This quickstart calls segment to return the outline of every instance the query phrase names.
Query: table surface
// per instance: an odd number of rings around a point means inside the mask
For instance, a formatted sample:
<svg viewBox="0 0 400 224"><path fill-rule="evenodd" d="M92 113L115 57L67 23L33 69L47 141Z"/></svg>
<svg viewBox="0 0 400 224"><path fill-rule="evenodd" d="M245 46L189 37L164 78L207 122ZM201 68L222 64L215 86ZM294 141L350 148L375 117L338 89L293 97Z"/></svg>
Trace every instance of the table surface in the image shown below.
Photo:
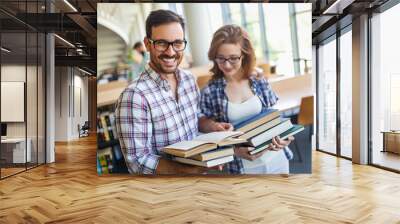
<svg viewBox="0 0 400 224"><path fill-rule="evenodd" d="M309 96L314 94L312 88L312 78L310 74L284 79L271 79L270 82L272 88L276 93L279 98L277 104L273 107L282 111L293 110L291 109L299 108L302 96L303 97ZM101 85L98 86L97 101L97 105L98 107L115 103L118 98L122 92L129 84L125 81L116 81Z"/></svg>
<svg viewBox="0 0 400 224"><path fill-rule="evenodd" d="M25 138L4 138L6 139L1 139L1 143L15 143L24 142L25 140ZM29 137L27 140L29 141Z"/></svg>
<svg viewBox="0 0 400 224"><path fill-rule="evenodd" d="M294 77L288 79L280 80L271 80L270 83L272 88L275 92L279 98L278 102L273 108L278 109L281 111L285 111L294 109L300 107L301 102L301 98L314 95L312 85L312 78L310 74L307 75L303 75Z"/></svg>
<svg viewBox="0 0 400 224"><path fill-rule="evenodd" d="M400 131L381 131L381 133L387 133L396 134L400 134Z"/></svg>

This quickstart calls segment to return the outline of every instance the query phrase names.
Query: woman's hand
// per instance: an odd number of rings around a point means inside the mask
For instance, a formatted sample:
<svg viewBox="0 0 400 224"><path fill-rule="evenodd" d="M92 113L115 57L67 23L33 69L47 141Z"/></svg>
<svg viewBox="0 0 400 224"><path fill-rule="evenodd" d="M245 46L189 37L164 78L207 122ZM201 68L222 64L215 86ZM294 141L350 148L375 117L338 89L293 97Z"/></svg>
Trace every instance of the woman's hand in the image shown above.
<svg viewBox="0 0 400 224"><path fill-rule="evenodd" d="M289 145L294 139L294 137L292 136L288 137L287 140L282 140L277 136L272 139L272 143L269 148L271 150L278 151Z"/></svg>
<svg viewBox="0 0 400 224"><path fill-rule="evenodd" d="M233 128L232 124L223 122L213 122L212 126L212 130L215 131L233 131L234 128Z"/></svg>
<svg viewBox="0 0 400 224"><path fill-rule="evenodd" d="M234 149L234 154L239 157L250 161L253 161L262 156L267 150L264 150L255 154L251 155L249 152L249 150L255 149L252 147L242 147L236 146Z"/></svg>
<svg viewBox="0 0 400 224"><path fill-rule="evenodd" d="M205 133L220 131L233 131L233 129L234 129L232 124L223 122L215 122L215 121L211 119L206 117L207 116L203 116L199 118L199 124L198 122L199 127L199 131Z"/></svg>

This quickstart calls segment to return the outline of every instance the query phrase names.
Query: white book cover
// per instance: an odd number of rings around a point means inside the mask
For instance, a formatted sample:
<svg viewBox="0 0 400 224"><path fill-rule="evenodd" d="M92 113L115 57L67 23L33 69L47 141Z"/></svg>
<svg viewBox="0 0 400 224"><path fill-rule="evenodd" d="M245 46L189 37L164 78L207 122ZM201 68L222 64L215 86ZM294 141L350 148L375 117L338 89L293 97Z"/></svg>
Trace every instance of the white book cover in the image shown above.
<svg viewBox="0 0 400 224"><path fill-rule="evenodd" d="M196 141L204 141L212 143L216 143L220 142L225 139L230 137L234 137L243 134L243 132L237 131L223 131L219 132L213 132L205 134L202 134L193 139Z"/></svg>
<svg viewBox="0 0 400 224"><path fill-rule="evenodd" d="M186 141L178 142L174 144L170 145L164 148L169 148L178 149L184 151L186 151L199 146L208 143L204 141L199 141L194 140L190 141Z"/></svg>
<svg viewBox="0 0 400 224"><path fill-rule="evenodd" d="M192 140L188 141L183 141L172 144L165 147L163 148L166 149L170 148L173 149L178 149L183 151L187 151L194 148L208 143L211 144L217 144L225 139L229 139L229 138L241 135L244 132L236 131L222 131L220 132L213 132L205 134L202 134L198 136Z"/></svg>

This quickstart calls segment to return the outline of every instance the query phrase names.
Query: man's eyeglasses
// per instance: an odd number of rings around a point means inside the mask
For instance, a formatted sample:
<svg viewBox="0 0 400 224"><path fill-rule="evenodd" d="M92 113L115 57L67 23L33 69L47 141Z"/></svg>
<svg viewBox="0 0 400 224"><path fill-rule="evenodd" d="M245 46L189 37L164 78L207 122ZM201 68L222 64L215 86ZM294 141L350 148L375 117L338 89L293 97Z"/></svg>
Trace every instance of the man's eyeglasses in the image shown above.
<svg viewBox="0 0 400 224"><path fill-rule="evenodd" d="M234 65L240 62L240 59L243 57L241 56L233 56L228 58L220 57L216 57L215 59L216 63L221 64L225 64L226 60L227 61L232 65Z"/></svg>
<svg viewBox="0 0 400 224"><path fill-rule="evenodd" d="M171 44L172 46L172 48L177 52L183 51L185 49L187 42L186 40L176 40L172 42L169 42L165 40L153 40L149 38L150 43L153 44L154 48L158 51L162 52L166 51L169 47Z"/></svg>

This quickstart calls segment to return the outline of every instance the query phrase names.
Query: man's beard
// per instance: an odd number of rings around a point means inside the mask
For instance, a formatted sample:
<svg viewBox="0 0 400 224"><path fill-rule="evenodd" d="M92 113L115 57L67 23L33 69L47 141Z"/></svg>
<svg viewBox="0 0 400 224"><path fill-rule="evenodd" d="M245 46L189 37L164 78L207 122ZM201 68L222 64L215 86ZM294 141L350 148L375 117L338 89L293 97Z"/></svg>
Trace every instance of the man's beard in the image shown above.
<svg viewBox="0 0 400 224"><path fill-rule="evenodd" d="M177 55L171 57L164 54L157 57L159 63L155 63L156 60L152 60L152 64L157 68L158 72L166 74L171 73L175 73L178 67L180 62L181 56ZM160 62L165 58L169 59L174 58L176 62L177 63L175 68L171 71L172 70L165 70Z"/></svg>

